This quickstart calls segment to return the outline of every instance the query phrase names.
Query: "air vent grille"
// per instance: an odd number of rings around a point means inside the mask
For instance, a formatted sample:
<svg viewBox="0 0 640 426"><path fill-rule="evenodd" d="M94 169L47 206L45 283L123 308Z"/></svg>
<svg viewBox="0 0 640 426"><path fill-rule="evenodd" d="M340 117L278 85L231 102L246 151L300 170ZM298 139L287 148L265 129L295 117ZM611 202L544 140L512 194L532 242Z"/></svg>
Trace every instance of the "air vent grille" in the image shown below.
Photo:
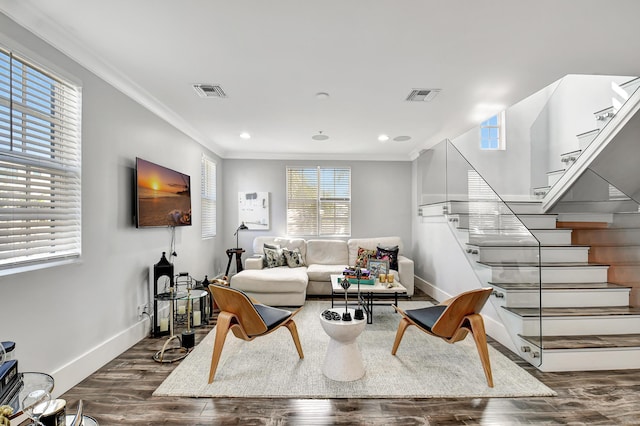
<svg viewBox="0 0 640 426"><path fill-rule="evenodd" d="M220 85L204 84L194 84L193 87L196 92L200 97L205 98L217 97L218 98L226 98L227 95Z"/></svg>
<svg viewBox="0 0 640 426"><path fill-rule="evenodd" d="M427 102L432 100L442 89L413 89L409 94L406 99L407 101L416 102Z"/></svg>

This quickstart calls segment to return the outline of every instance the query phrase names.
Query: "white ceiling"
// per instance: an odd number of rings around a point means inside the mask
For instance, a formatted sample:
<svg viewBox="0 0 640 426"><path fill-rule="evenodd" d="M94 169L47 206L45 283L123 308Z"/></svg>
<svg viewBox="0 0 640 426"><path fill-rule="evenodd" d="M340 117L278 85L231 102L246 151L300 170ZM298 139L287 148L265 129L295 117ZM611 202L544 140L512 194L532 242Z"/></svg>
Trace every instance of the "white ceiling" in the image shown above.
<svg viewBox="0 0 640 426"><path fill-rule="evenodd" d="M521 100L567 74L640 75L640 1L634 0L384 0L0 0L2 11L224 158L339 159L408 160L445 138L455 138L493 114ZM229 98L201 99L192 88L193 83L221 84ZM440 88L442 92L428 104L404 101L413 88ZM381 143L376 139L381 132L393 137L409 135L410 141ZM331 137L321 142L310 139L320 131ZM247 142L238 136L243 130L253 135ZM321 101L314 94L327 91L330 97Z"/></svg>

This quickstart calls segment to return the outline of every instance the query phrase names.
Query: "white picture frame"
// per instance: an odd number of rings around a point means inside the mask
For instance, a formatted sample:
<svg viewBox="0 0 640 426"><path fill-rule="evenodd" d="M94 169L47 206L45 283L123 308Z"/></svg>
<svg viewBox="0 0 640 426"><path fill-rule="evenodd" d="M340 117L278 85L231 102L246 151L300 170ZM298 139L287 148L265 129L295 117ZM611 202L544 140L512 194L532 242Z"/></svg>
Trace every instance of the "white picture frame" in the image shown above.
<svg viewBox="0 0 640 426"><path fill-rule="evenodd" d="M367 268L371 276L378 278L380 274L387 274L389 271L389 259L382 259L368 258Z"/></svg>
<svg viewBox="0 0 640 426"><path fill-rule="evenodd" d="M239 219L238 223L243 223L247 226L249 230L270 230L270 224L269 192L238 192L238 209Z"/></svg>

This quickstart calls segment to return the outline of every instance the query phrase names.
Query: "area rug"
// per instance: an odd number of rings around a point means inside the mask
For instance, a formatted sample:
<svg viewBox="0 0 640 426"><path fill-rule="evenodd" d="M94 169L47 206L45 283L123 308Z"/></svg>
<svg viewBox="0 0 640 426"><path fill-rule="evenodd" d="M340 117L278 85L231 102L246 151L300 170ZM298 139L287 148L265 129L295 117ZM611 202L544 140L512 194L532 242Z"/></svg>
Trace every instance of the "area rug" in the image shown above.
<svg viewBox="0 0 640 426"><path fill-rule="evenodd" d="M330 302L308 301L295 318L305 358L299 359L289 331L284 327L270 334L248 342L235 338L232 333L228 334L213 384L207 384L215 332L215 328L206 336L155 391L154 396L211 397L346 398L430 398L554 396L555 392L543 384L491 346L489 350L495 388L488 387L472 336L455 344L450 344L421 332L414 327L408 328L395 357L391 351L400 317L390 306L374 306L374 324L368 324L358 340L366 371L362 379L350 382L338 382L326 378L322 372L329 339L320 325L319 314L330 306ZM428 302L400 301L399 305L405 310L426 306Z"/></svg>

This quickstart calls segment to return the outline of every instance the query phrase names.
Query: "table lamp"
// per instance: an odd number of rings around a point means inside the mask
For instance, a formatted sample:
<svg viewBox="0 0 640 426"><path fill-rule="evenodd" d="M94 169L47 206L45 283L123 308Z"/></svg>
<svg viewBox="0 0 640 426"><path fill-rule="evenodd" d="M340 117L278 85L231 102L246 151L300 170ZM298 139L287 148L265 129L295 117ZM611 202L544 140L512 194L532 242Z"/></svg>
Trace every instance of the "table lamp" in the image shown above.
<svg viewBox="0 0 640 426"><path fill-rule="evenodd" d="M234 234L235 237L236 235L236 249L239 249L239 244L238 240L239 238L238 234L240 230L245 230L249 229L244 223L243 221L238 228L236 230Z"/></svg>

